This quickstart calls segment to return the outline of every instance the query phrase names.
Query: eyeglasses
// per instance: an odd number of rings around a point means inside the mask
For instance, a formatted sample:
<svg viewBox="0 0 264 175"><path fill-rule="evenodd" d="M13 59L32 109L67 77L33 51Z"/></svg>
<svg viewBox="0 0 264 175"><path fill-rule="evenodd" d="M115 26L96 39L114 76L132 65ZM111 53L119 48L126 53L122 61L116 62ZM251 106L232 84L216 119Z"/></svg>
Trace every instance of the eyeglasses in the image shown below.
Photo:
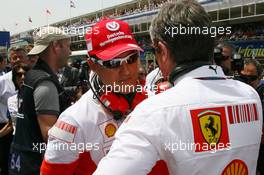
<svg viewBox="0 0 264 175"><path fill-rule="evenodd" d="M94 56L89 58L94 62L97 63L107 68L112 69L117 68L121 66L123 62L127 62L125 63L130 64L136 63L135 62L138 58L139 57L139 53L138 52L134 52L123 58L115 58L111 60L105 61L103 61L96 57Z"/></svg>

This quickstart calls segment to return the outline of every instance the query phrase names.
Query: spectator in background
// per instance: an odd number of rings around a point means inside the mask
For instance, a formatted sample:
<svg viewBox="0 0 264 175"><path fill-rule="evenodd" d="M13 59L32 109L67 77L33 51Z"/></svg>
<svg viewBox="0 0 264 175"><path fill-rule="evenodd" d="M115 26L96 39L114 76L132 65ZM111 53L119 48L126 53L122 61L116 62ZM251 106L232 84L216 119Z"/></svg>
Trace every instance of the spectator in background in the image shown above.
<svg viewBox="0 0 264 175"><path fill-rule="evenodd" d="M9 119L7 114L8 108L7 104L8 102L8 98L16 94L16 89L14 84L12 80L13 79L12 75L12 71L10 71L4 75L0 77L0 126L1 132L6 134L1 138L0 139L0 147L1 151L0 158L0 168L3 174L8 174L8 168L7 164L8 160L8 155L4 154L9 151L10 146L12 139L12 130L9 129L12 128L12 123ZM15 65L19 63L19 62L27 64L29 63L29 58L28 60L27 54L24 48L21 47L17 48L13 48L9 49L9 56L12 69Z"/></svg>
<svg viewBox="0 0 264 175"><path fill-rule="evenodd" d="M14 65L12 71L12 80L14 84L17 91L17 92L15 95L8 98L8 113L12 119L13 127L15 129L16 118L18 117L22 117L20 109L21 111L22 98L21 89L24 82L25 76L25 74L29 69L28 65L22 63L18 63ZM14 136L14 131L13 134Z"/></svg>
<svg viewBox="0 0 264 175"><path fill-rule="evenodd" d="M12 66L14 65L17 60L16 53L16 48L15 47L11 47L10 49L9 47L8 54L8 59L10 64L9 67L10 65L9 69L12 70Z"/></svg>
<svg viewBox="0 0 264 175"><path fill-rule="evenodd" d="M7 71L6 68L6 61L4 57L0 55L0 76L4 75Z"/></svg>
<svg viewBox="0 0 264 175"><path fill-rule="evenodd" d="M232 76L232 54L233 50L232 46L226 43L221 43L217 45L217 49L219 49L221 55L218 55L218 57L215 57L214 60L216 64L216 65L220 66L223 70L225 74L225 75L230 76Z"/></svg>
<svg viewBox="0 0 264 175"><path fill-rule="evenodd" d="M78 81L77 86L74 97L74 102L75 102L80 99L81 96L86 93L89 89L88 83L89 79L90 71L91 71L87 62L88 61L82 61L81 64L79 72L79 83Z"/></svg>
<svg viewBox="0 0 264 175"><path fill-rule="evenodd" d="M77 87L75 91L75 94L74 94L72 102L74 103L78 101L81 97L82 95L86 93L89 89L88 82L88 80L82 80L84 81L80 81L77 83Z"/></svg>
<svg viewBox="0 0 264 175"><path fill-rule="evenodd" d="M20 47L16 48L15 53L14 60L15 58L15 63L17 62L21 62L27 64L30 68L32 67L31 63L29 59L27 50L25 49L25 45L24 47Z"/></svg>
<svg viewBox="0 0 264 175"><path fill-rule="evenodd" d="M247 84L248 84L254 88L254 89L258 90L258 88L262 88L261 80L263 76L263 69L261 65L256 59L250 58L246 58L244 61L244 67L242 71L241 72L242 75L245 79ZM263 99L263 95L264 94L260 93L259 94L262 100Z"/></svg>
<svg viewBox="0 0 264 175"><path fill-rule="evenodd" d="M244 60L244 69L241 71L241 75L246 83L253 87L258 93L260 97L262 104L262 109L263 111L264 97L264 84L261 83L261 80L263 76L263 69L260 63L256 60L252 58L248 58ZM257 169L259 171L261 175L264 174L264 137L262 133L262 140L259 153ZM263 127L263 131L264 133L264 129Z"/></svg>
<svg viewBox="0 0 264 175"><path fill-rule="evenodd" d="M70 65L73 67L78 69L78 71L81 67L81 64L82 60L80 59L76 59L78 60L73 60L72 64Z"/></svg>
<svg viewBox="0 0 264 175"><path fill-rule="evenodd" d="M79 80L79 70L77 68L66 65L65 67L61 68L57 74L60 84L64 89L68 96L71 97L71 98L69 98L70 101L66 103L69 103L69 105L72 101L72 96L73 98L77 87L77 84Z"/></svg>
<svg viewBox="0 0 264 175"><path fill-rule="evenodd" d="M225 75L229 75L228 76L232 75L232 55L233 49L231 45L227 44L223 44L222 49L222 55L227 59L223 60L222 59L221 66L223 68Z"/></svg>
<svg viewBox="0 0 264 175"><path fill-rule="evenodd" d="M10 138L10 143L13 138L15 131L16 122L16 118L21 117L23 117L23 115L21 115L21 106L22 102L21 97L21 88L23 84L25 76L26 71L30 70L29 69L29 67L25 64L21 63L17 63L13 66L12 73L12 80L14 84L16 89L18 92L14 95L8 98L8 115L10 126L11 127L12 125L13 129L11 133L11 130L9 134L8 134ZM6 151L7 149L8 151L3 152L7 158L9 156L10 148L11 145L9 144L9 147L6 147ZM6 165L8 168L8 158L6 161Z"/></svg>
<svg viewBox="0 0 264 175"><path fill-rule="evenodd" d="M56 74L58 70L67 64L67 60L70 53L70 36L66 35L63 31L58 28L48 26L40 29L36 36L34 47L30 52L29 55L38 55L39 58L34 68L27 72L23 88L23 102L22 106L23 118L17 118L16 131L11 148L11 158L9 166L9 171L10 175L23 174L39 174L39 170L45 148L40 146L44 144L47 140L48 131L56 121L60 113L66 109L65 102L65 98L63 89L60 85Z"/></svg>
<svg viewBox="0 0 264 175"><path fill-rule="evenodd" d="M80 74L79 79L81 81L88 81L89 80L89 76L90 72L91 71L87 62L88 61L83 61L81 64L80 70Z"/></svg>

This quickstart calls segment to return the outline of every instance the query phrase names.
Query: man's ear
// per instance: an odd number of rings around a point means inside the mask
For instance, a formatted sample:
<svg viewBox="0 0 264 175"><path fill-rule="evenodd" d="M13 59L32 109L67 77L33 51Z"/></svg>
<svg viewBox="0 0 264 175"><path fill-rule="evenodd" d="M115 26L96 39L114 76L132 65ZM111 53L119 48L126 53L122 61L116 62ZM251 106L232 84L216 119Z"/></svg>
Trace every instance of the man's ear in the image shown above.
<svg viewBox="0 0 264 175"><path fill-rule="evenodd" d="M59 41L53 41L51 44L52 49L54 53L58 53L60 50L60 45Z"/></svg>
<svg viewBox="0 0 264 175"><path fill-rule="evenodd" d="M169 51L166 45L163 43L159 41L157 47L158 47L157 50L157 54L161 54L159 55L161 59L161 60L163 63L166 62L169 57Z"/></svg>
<svg viewBox="0 0 264 175"><path fill-rule="evenodd" d="M156 53L158 58L158 62L161 72L162 70L162 75L167 78L168 77L170 73L172 68L171 67L175 65L171 63L170 58L170 54L169 50L165 44L159 41L157 45L157 49Z"/></svg>

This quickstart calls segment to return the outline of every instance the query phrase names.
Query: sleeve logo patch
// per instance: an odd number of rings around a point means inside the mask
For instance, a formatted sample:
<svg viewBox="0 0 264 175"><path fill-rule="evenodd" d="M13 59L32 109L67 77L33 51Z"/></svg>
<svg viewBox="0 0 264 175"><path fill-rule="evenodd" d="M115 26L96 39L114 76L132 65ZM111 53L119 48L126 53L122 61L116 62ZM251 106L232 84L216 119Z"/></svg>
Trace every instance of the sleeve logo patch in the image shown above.
<svg viewBox="0 0 264 175"><path fill-rule="evenodd" d="M55 138L66 142L71 143L73 142L77 131L77 127L67 123L63 121L57 121L55 125L52 128L49 133L49 135Z"/></svg>
<svg viewBox="0 0 264 175"><path fill-rule="evenodd" d="M229 138L227 125L225 109L224 107L219 107L215 108L208 108L191 110L191 115L193 127L194 139L195 144L200 146L195 147L195 152L200 152L209 151L213 149L217 150L218 148L218 144L222 143L221 144L221 149L229 147L228 146L229 142ZM208 145L206 147L202 146L204 145Z"/></svg>
<svg viewBox="0 0 264 175"><path fill-rule="evenodd" d="M118 124L112 119L110 120L109 120L99 125L99 127L104 139L104 142L108 142L113 140L114 138L114 136L118 128Z"/></svg>
<svg viewBox="0 0 264 175"><path fill-rule="evenodd" d="M108 138L111 137L113 137L117 129L115 125L111 123L110 123L106 125L105 129L105 133Z"/></svg>

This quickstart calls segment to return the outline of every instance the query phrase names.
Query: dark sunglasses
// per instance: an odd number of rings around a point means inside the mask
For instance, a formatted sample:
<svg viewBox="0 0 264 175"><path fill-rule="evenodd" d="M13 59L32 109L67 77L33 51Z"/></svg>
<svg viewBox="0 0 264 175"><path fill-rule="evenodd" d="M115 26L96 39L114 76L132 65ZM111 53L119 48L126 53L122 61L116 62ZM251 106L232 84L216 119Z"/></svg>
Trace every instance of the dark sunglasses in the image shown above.
<svg viewBox="0 0 264 175"><path fill-rule="evenodd" d="M123 62L126 62L127 64L131 64L135 63L138 58L139 58L139 54L138 52L134 52L123 58L115 58L111 60L105 61L100 60L100 59L95 56L90 57L89 59L90 59L94 62L99 64L107 68L112 69L117 68L121 66Z"/></svg>
<svg viewBox="0 0 264 175"><path fill-rule="evenodd" d="M258 76L256 75L242 75L243 78L249 82L250 82L254 81L258 79Z"/></svg>
<svg viewBox="0 0 264 175"><path fill-rule="evenodd" d="M19 77L23 77L21 76L25 75L25 72L16 72L16 76Z"/></svg>

